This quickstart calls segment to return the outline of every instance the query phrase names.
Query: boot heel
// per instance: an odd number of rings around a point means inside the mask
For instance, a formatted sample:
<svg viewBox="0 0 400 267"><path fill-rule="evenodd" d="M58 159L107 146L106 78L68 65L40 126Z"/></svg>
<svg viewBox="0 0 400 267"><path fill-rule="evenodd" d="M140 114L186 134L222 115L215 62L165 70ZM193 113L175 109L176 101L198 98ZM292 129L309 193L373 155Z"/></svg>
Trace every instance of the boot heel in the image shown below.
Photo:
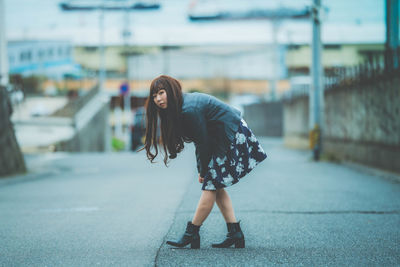
<svg viewBox="0 0 400 267"><path fill-rule="evenodd" d="M193 240L191 243L191 249L199 249L200 247L200 239L195 239L197 240Z"/></svg>
<svg viewBox="0 0 400 267"><path fill-rule="evenodd" d="M235 243L235 248L245 248L245 240L243 239L239 239L241 240L237 240Z"/></svg>

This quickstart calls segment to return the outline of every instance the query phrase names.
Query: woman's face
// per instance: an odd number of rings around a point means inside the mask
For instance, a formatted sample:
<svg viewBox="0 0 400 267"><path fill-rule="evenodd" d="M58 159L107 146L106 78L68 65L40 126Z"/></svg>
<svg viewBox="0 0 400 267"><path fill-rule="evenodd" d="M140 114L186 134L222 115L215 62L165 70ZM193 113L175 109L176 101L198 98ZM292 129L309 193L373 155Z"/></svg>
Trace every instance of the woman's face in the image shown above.
<svg viewBox="0 0 400 267"><path fill-rule="evenodd" d="M153 94L153 98L155 103L158 107L162 109L166 109L167 107L167 94L165 90L164 89L160 89L157 93Z"/></svg>

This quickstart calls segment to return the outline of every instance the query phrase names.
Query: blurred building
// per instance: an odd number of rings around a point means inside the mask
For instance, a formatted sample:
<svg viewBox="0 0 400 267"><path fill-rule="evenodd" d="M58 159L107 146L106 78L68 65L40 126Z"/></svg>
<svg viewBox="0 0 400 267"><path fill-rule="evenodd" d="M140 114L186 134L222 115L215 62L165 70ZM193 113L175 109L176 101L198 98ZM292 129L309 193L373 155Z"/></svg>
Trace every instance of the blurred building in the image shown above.
<svg viewBox="0 0 400 267"><path fill-rule="evenodd" d="M7 45L9 64L9 74L20 74L24 76L35 75L42 75L52 79L59 79L63 78L65 74L78 73L80 70L80 66L74 62L72 53L73 51L72 45L70 41L56 40L21 40L17 41L9 41Z"/></svg>
<svg viewBox="0 0 400 267"><path fill-rule="evenodd" d="M324 44L322 52L322 64L325 70L328 71L336 67L346 67L353 66L370 61L374 58L381 57L383 60L384 44L382 43L348 43L346 44ZM288 67L289 76L304 75L309 75L311 64L311 47L307 44L294 44L288 46L287 50L286 61L285 63Z"/></svg>
<svg viewBox="0 0 400 267"><path fill-rule="evenodd" d="M109 46L105 48L107 78L125 78L128 70L130 79L141 80L148 80L160 74L167 74L186 79L194 78L198 79L202 78L207 79L218 77L222 77L230 79L271 80L275 74L279 80L286 79L299 74L304 75L309 74L311 63L311 47L307 44L292 44L288 45L280 45L278 49L278 56L279 66L273 65L272 51L268 45L246 45L192 46L132 46L127 49L123 46ZM374 43L348 43L346 44L324 44L322 54L322 63L325 70L336 67L353 66L367 61L372 57L383 57L384 44ZM86 70L98 72L100 59L98 47L86 46L74 47L74 60Z"/></svg>
<svg viewBox="0 0 400 267"><path fill-rule="evenodd" d="M150 81L155 77L162 74L174 76L182 81L186 89L206 91L227 91L256 93L261 94L268 88L268 81L275 77L279 80L285 80L287 76L287 68L285 64L286 46L278 46L278 64L273 63L273 51L270 45L223 45L203 46L109 46L105 47L105 67L107 75L106 89L118 90L121 80L128 78L131 82L131 91L146 91ZM74 57L84 70L91 71L98 71L100 63L99 47L74 47ZM288 89L287 84L283 87Z"/></svg>
<svg viewBox="0 0 400 267"><path fill-rule="evenodd" d="M105 69L108 78L125 78L127 69L127 59L129 55L136 54L140 54L153 53L161 48L154 46L134 46L126 47L122 45L115 45L113 46L107 46L104 48L105 60ZM73 56L74 60L85 70L91 72L98 72L100 64L100 51L98 46L74 46Z"/></svg>
<svg viewBox="0 0 400 267"><path fill-rule="evenodd" d="M287 70L285 62L286 46L280 46L276 52L273 51L270 46L264 45L239 45L232 46L220 45L218 46L204 46L162 47L162 49L154 53L131 55L128 60L129 76L135 79L151 79L160 74L167 74L182 79L209 79L218 78L233 79L256 80L270 80L274 78L283 79L287 78ZM278 54L278 60L277 65L273 60L273 53Z"/></svg>
<svg viewBox="0 0 400 267"><path fill-rule="evenodd" d="M307 44L283 44L278 46L277 59L278 65L273 63L273 51L270 45L217 45L187 46L105 46L105 51L107 79L106 85L109 90L117 92L121 81L128 77L131 82L130 86L132 92L146 91L150 81L158 75L163 74L174 76L182 80L184 87L188 89L209 91L213 90L240 93L252 93L261 94L269 92L271 81L275 78L277 82L276 90L279 95L290 88L290 81L292 77L309 75L311 63L311 47ZM324 44L322 58L324 69L328 72L336 67L353 66L377 56L382 56L384 44L363 42L364 43ZM97 72L99 68L99 47L85 46L74 47L74 58L85 70Z"/></svg>

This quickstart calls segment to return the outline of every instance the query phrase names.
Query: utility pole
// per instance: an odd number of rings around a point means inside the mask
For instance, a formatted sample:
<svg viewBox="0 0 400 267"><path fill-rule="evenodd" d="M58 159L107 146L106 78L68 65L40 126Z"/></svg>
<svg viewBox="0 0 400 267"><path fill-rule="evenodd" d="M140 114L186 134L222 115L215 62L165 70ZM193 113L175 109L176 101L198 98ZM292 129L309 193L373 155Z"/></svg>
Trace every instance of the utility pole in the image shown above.
<svg viewBox="0 0 400 267"><path fill-rule="evenodd" d="M126 86L126 92L122 96L124 100L124 116L126 128L124 130L124 137L126 145L124 150L128 151L131 150L131 130L130 130L132 122L132 116L131 103L130 90L129 67L127 58L129 54L129 38L131 34L129 27L129 11L127 8L124 13L124 22L122 35L124 44L124 48L126 57L126 73L125 80L121 86Z"/></svg>
<svg viewBox="0 0 400 267"><path fill-rule="evenodd" d="M259 10L259 9L242 12L231 12L227 11L223 12L212 12L208 14L203 12L196 14L196 11L190 13L189 18L192 22L201 21L232 21L258 19L267 20L271 21L272 29L272 38L271 49L272 51L271 60L274 66L272 70L272 77L269 79L270 83L270 91L269 95L265 95L265 98L273 102L277 100L277 88L278 74L277 67L279 64L279 57L280 51L278 43L278 34L280 25L283 20L293 19L300 20L309 19L310 15L310 10L307 8L293 8L281 7L276 9L272 9ZM195 9L195 5L193 5L191 9Z"/></svg>
<svg viewBox="0 0 400 267"><path fill-rule="evenodd" d="M106 76L105 65L104 36L104 15L106 10L115 11L132 11L136 10L140 11L151 10L156 10L160 8L160 4L156 3L149 3L149 4L139 1L133 4L127 1L116 1L112 5L105 3L111 1L101 0L100 5L93 5L85 1L76 1L72 3L66 1L59 4L61 10L68 12L78 11L82 12L86 12L96 10L100 10L99 21L99 31L100 29L99 37L100 41L99 45L100 55L99 78L99 86L100 90L103 90L105 85L104 84Z"/></svg>
<svg viewBox="0 0 400 267"><path fill-rule="evenodd" d="M320 17L321 7L321 0L314 0L311 8L298 9L282 8L271 10L255 10L258 12L251 11L243 13L227 12L221 12L206 14L202 11L198 16L195 11L188 16L191 21L217 21L230 20L267 19L272 20L273 26L278 20L289 19L311 19L312 27L312 64L311 68L312 82L309 94L309 112L310 146L313 151L314 160L318 160L322 152L322 135L324 127L324 95L322 79L323 79L323 71L321 63L321 52L322 48L321 37L321 21ZM271 97L274 97L274 87L272 84ZM277 31L277 25L272 27ZM398 0L386 0L389 1L396 1L398 4ZM273 40L274 44L277 41Z"/></svg>
<svg viewBox="0 0 400 267"><path fill-rule="evenodd" d="M385 11L386 19L386 28L385 61L385 67L390 70L394 68L395 69L399 67L399 52L400 54L399 47L399 0L386 0L386 13Z"/></svg>
<svg viewBox="0 0 400 267"><path fill-rule="evenodd" d="M126 58L130 54L129 51L129 38L131 37L130 24L129 9L126 9L124 12L123 25L122 38L123 36L124 47ZM129 80L129 65L127 60L126 63L126 80Z"/></svg>
<svg viewBox="0 0 400 267"><path fill-rule="evenodd" d="M278 37L279 27L281 23L280 18L276 18L271 21L272 27L272 61L274 66L272 69L272 77L270 81L271 87L270 85L270 89L269 100L274 102L276 99L277 84L278 78L278 70L277 66L279 66L279 61L280 49L278 43Z"/></svg>
<svg viewBox="0 0 400 267"><path fill-rule="evenodd" d="M9 70L8 61L7 46L5 20L5 15L4 0L0 0L0 85L7 86L9 82Z"/></svg>
<svg viewBox="0 0 400 267"><path fill-rule="evenodd" d="M166 44L162 46L163 60L163 74L168 75L169 75L169 67L170 59L169 55L170 47L168 44Z"/></svg>
<svg viewBox="0 0 400 267"><path fill-rule="evenodd" d="M129 16L128 12L133 11L157 10L160 8L160 4L156 3L149 3L138 1L132 4L132 1L123 0L111 2L112 1L101 0L99 5L94 2L92 5L89 1L73 1L75 2L68 1L60 3L59 5L62 10L67 12L76 11L86 12L91 11L99 10L99 51L100 57L98 78L100 91L104 93L106 77L106 66L104 32L105 29L104 24L105 11L121 11L125 12L125 28L123 32L123 36L125 51L127 51L128 45L128 39L130 35L128 26L129 20ZM129 88L127 94L124 97L125 105L124 116L127 121L129 126L131 116L128 116L127 113L130 115L130 107ZM127 86L129 87L129 70L127 66L126 74ZM128 143L127 149L130 145L129 144L130 139L128 138L127 145ZM110 149L106 146L106 150ZM109 131L108 126L106 131ZM109 142L106 143L108 147Z"/></svg>
<svg viewBox="0 0 400 267"><path fill-rule="evenodd" d="M321 4L321 0L313 0L313 4L311 9L312 31L312 64L311 68L312 80L309 97L309 101L310 117L309 121L310 137L310 145L313 152L314 160L319 160L322 150L322 135L324 127L324 95L322 79L323 79L323 75L321 61L321 22L320 18Z"/></svg>
<svg viewBox="0 0 400 267"><path fill-rule="evenodd" d="M99 87L100 91L104 91L105 81L106 77L105 64L105 58L104 37L104 0L103 0L99 9L100 12L99 17L99 50L100 56L99 77Z"/></svg>

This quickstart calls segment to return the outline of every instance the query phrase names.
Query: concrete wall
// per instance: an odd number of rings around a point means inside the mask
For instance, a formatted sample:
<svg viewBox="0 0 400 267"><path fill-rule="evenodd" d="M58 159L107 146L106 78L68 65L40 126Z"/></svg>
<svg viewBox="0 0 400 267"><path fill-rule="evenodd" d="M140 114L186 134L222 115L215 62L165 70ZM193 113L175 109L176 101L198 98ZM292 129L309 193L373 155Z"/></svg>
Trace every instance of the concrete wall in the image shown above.
<svg viewBox="0 0 400 267"><path fill-rule="evenodd" d="M77 129L76 133L72 139L60 142L55 145L55 151L81 152L102 152L107 150L107 142L111 142L107 133L108 122L109 112L109 102L103 104L103 105L96 113L81 129Z"/></svg>
<svg viewBox="0 0 400 267"><path fill-rule="evenodd" d="M304 95L284 101L283 116L283 121L284 143L288 147L300 149L309 149L309 141L308 137L309 129L309 99L308 95Z"/></svg>
<svg viewBox="0 0 400 267"><path fill-rule="evenodd" d="M93 87L86 95L82 96L77 99L73 100L61 109L55 112L52 116L64 116L72 119L75 133L71 139L59 142L55 146L56 151L81 152L92 152L105 151L109 149L108 144L111 142L109 134L109 126L108 122L110 105L108 97L96 87Z"/></svg>
<svg viewBox="0 0 400 267"><path fill-rule="evenodd" d="M325 90L325 127L323 133L323 150L325 154L332 155L340 159L358 162L366 165L384 169L391 171L400 172L400 91L399 72L390 74L383 74L379 76L366 78L362 80L350 82L340 86ZM297 96L284 102L284 143L291 147L308 148L308 96Z"/></svg>
<svg viewBox="0 0 400 267"><path fill-rule="evenodd" d="M13 126L10 120L10 118L12 111L11 104L9 101L5 88L0 86L0 176L8 175L16 173L25 172L26 170L24 159L21 152L15 136Z"/></svg>
<svg viewBox="0 0 400 267"><path fill-rule="evenodd" d="M283 127L282 123L283 119L283 106L282 102L269 102L267 103L260 103L248 105L244 106L244 118L251 129L255 135L260 136L276 136L274 137L282 136L283 131Z"/></svg>

